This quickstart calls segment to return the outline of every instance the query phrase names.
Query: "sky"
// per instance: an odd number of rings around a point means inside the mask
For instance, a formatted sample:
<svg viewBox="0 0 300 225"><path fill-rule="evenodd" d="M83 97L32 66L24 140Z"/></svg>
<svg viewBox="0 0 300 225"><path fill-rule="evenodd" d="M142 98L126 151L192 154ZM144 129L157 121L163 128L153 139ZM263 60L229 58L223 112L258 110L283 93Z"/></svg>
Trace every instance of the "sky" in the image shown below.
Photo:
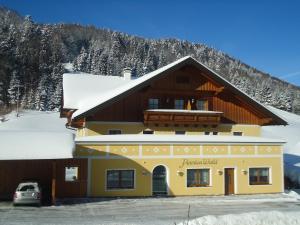
<svg viewBox="0 0 300 225"><path fill-rule="evenodd" d="M84 25L93 25L100 28L107 28L147 38L175 38L196 43L202 43L222 51L260 70L299 86L300 86L300 1L296 0L179 0L80 0L0 0L0 4L17 11L22 15L31 15L34 21L41 23L78 23Z"/></svg>

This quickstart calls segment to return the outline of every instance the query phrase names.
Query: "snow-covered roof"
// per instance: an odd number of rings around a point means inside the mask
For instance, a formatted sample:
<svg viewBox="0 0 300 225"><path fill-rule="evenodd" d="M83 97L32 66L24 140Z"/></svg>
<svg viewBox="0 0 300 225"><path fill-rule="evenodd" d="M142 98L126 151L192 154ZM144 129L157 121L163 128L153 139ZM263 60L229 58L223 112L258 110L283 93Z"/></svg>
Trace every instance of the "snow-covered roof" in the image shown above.
<svg viewBox="0 0 300 225"><path fill-rule="evenodd" d="M285 141L277 139L263 138L259 137L247 136L227 136L219 135L215 136L205 135L154 135L136 134L132 135L128 134L123 134L119 135L101 135L78 137L74 140L77 144L84 143L112 143L116 142L123 143L144 143L142 142L149 143L181 143L179 144L186 143L215 143L213 144L220 143L265 143L280 144L285 143Z"/></svg>
<svg viewBox="0 0 300 225"><path fill-rule="evenodd" d="M16 117L16 113L14 112L4 116L4 122L0 123L0 160L10 160L33 159L50 159L69 158L73 158L73 154L75 147L73 131L66 129L65 124L67 122L65 118L59 118L59 113L55 112L25 111L19 114L19 117Z"/></svg>
<svg viewBox="0 0 300 225"><path fill-rule="evenodd" d="M111 91L107 91L102 93L101 95L97 95L83 101L81 103L77 111L74 112L72 117L74 118L90 110L119 95L139 85L148 80L169 69L191 57L190 56L186 56L176 61L158 69L145 75L134 80L130 80L125 84L121 86L119 86L115 88L111 88L110 87Z"/></svg>
<svg viewBox="0 0 300 225"><path fill-rule="evenodd" d="M92 99L97 102L101 100L103 94L112 90L129 82L122 77L118 76L112 76L94 75L83 73L64 73L63 76L64 105L64 108L69 109L81 109Z"/></svg>
<svg viewBox="0 0 300 225"><path fill-rule="evenodd" d="M67 79L74 79L70 77L64 76L64 83L67 82L67 84L64 84L64 93L66 89L73 90L64 94L65 101L64 108L78 109L73 113L72 118L79 117L86 113L91 112L97 108L110 100L112 100L124 93L128 93L135 88L140 86L144 83L161 74L164 72L174 69L180 64L184 62L190 62L197 66L204 68L213 74L220 81L224 83L229 87L247 97L261 108L275 117L283 124L287 123L281 118L275 115L268 109L263 105L245 93L234 86L214 71L209 68L203 64L199 62L190 56L186 56L176 61L158 69L134 80L128 80L130 81L123 80L124 82L122 85L121 83L115 84L110 84L111 79L116 79L111 76L107 76L108 82L104 84L106 88L102 90L98 89L97 92L92 92L89 94L82 94L69 95L69 93L73 93L77 91L81 92L85 92L85 86L92 90L93 88L88 85L82 85L82 90L79 91L80 82L75 82L75 84L71 85L72 82L68 82ZM94 82L86 79L89 84ZM73 74L73 78L79 74ZM73 97L76 100L72 100Z"/></svg>
<svg viewBox="0 0 300 225"><path fill-rule="evenodd" d="M22 131L0 131L0 160L14 160L37 159L50 159L69 158L73 158L74 140L73 134L64 132L54 132Z"/></svg>
<svg viewBox="0 0 300 225"><path fill-rule="evenodd" d="M199 110L186 110L180 109L182 110L178 109L150 109L145 111L152 112L162 112L177 113L181 113L198 114L223 114L223 112L215 111Z"/></svg>

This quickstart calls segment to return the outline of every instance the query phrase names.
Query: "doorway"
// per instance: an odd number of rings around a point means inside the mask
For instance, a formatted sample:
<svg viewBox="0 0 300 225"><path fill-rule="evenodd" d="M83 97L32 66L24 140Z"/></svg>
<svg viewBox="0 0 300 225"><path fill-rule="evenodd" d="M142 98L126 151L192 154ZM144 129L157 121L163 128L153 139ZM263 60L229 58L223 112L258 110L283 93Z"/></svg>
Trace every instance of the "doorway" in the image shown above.
<svg viewBox="0 0 300 225"><path fill-rule="evenodd" d="M162 196L167 195L167 172L165 167L161 165L156 167L155 167L152 174L152 192L153 196Z"/></svg>
<svg viewBox="0 0 300 225"><path fill-rule="evenodd" d="M225 195L233 195L234 193L234 168L225 168Z"/></svg>

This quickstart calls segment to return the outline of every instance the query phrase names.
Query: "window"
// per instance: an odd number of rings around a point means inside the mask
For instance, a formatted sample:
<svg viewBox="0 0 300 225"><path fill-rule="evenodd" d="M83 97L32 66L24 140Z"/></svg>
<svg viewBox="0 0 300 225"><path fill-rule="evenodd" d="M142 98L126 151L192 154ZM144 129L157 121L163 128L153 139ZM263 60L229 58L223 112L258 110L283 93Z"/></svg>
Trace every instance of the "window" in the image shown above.
<svg viewBox="0 0 300 225"><path fill-rule="evenodd" d="M174 103L176 103L174 105L175 109L184 109L184 100L182 99L176 99Z"/></svg>
<svg viewBox="0 0 300 225"><path fill-rule="evenodd" d="M269 168L250 168L249 171L249 181L250 185L258 185L269 184Z"/></svg>
<svg viewBox="0 0 300 225"><path fill-rule="evenodd" d="M197 100L196 103L197 110L206 110L206 101L204 100Z"/></svg>
<svg viewBox="0 0 300 225"><path fill-rule="evenodd" d="M209 176L210 170L208 169L188 169L187 172L187 187L196 187L209 186L210 181Z"/></svg>
<svg viewBox="0 0 300 225"><path fill-rule="evenodd" d="M78 167L65 167L65 181L71 181L69 182L76 181L78 180Z"/></svg>
<svg viewBox="0 0 300 225"><path fill-rule="evenodd" d="M218 135L218 133L219 132L215 131L214 130L213 135Z"/></svg>
<svg viewBox="0 0 300 225"><path fill-rule="evenodd" d="M206 135L210 135L210 132L206 131L203 133Z"/></svg>
<svg viewBox="0 0 300 225"><path fill-rule="evenodd" d="M159 105L159 99L150 98L148 101L148 108L151 109L158 109Z"/></svg>
<svg viewBox="0 0 300 225"><path fill-rule="evenodd" d="M236 136L242 136L243 134L243 132L233 132L233 135Z"/></svg>
<svg viewBox="0 0 300 225"><path fill-rule="evenodd" d="M175 131L175 134L178 135L185 135L186 131L178 130L180 131Z"/></svg>
<svg viewBox="0 0 300 225"><path fill-rule="evenodd" d="M107 173L106 185L107 189L133 189L134 187L134 170L108 170Z"/></svg>
<svg viewBox="0 0 300 225"><path fill-rule="evenodd" d="M122 133L121 130L109 130L108 133L110 135L117 135Z"/></svg>
<svg viewBox="0 0 300 225"><path fill-rule="evenodd" d="M189 77L185 76L177 76L176 79L176 83L181 84L187 84L191 81L189 81Z"/></svg>
<svg viewBox="0 0 300 225"><path fill-rule="evenodd" d="M143 130L143 134L154 134L154 131L152 130Z"/></svg>

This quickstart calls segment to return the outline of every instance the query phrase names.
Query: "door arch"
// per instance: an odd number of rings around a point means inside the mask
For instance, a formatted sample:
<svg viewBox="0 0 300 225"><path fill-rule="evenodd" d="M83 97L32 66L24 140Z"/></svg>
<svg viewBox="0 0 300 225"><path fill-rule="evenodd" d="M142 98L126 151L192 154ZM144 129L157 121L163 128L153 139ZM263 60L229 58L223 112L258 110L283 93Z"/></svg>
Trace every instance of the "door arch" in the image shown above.
<svg viewBox="0 0 300 225"><path fill-rule="evenodd" d="M167 195L167 170L163 165L159 165L154 168L152 174L152 195L154 196L158 196Z"/></svg>

